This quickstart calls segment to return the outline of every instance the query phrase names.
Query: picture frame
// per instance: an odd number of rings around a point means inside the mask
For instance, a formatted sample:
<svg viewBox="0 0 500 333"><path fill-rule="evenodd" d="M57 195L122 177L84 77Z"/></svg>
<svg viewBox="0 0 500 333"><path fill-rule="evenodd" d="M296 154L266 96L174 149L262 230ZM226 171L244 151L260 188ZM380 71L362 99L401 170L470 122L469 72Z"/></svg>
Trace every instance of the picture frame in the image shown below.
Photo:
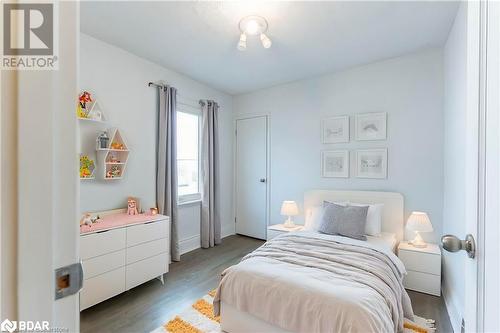
<svg viewBox="0 0 500 333"><path fill-rule="evenodd" d="M377 113L371 113L357 114L355 117L355 139L358 141L365 141L386 140L387 136L387 112L379 112Z"/></svg>
<svg viewBox="0 0 500 333"><path fill-rule="evenodd" d="M362 178L386 179L388 174L387 169L388 153L386 148L382 149L370 149L356 150L355 154L356 156L356 178Z"/></svg>
<svg viewBox="0 0 500 333"><path fill-rule="evenodd" d="M349 150L330 150L328 151L323 151L321 154L321 174L323 178L349 178Z"/></svg>
<svg viewBox="0 0 500 333"><path fill-rule="evenodd" d="M345 143L349 142L350 137L349 124L349 116L345 115L346 116L339 116L324 118L322 121L321 132L322 130L322 143L325 144L341 143Z"/></svg>

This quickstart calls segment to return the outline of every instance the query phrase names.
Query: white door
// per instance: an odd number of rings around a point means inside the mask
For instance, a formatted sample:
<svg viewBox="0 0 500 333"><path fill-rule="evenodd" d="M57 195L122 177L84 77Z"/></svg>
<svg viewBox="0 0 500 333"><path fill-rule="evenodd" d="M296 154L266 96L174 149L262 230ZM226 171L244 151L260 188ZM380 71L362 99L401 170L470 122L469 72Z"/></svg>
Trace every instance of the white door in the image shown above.
<svg viewBox="0 0 500 333"><path fill-rule="evenodd" d="M465 280L464 325L465 332L498 332L500 328L500 315L499 308L500 291L498 283L499 277L499 261L500 251L498 239L499 235L499 170L500 162L499 111L500 101L498 92L500 88L500 5L492 1L466 3L467 9L467 98L466 141L465 164L466 170L465 187L466 191L465 204L466 232L475 240L475 255L466 259L463 274ZM466 235L457 235L460 240Z"/></svg>
<svg viewBox="0 0 500 333"><path fill-rule="evenodd" d="M236 233L260 239L266 239L268 209L267 205L268 189L267 161L268 151L268 121L267 116L261 116L245 119L240 119L236 121L236 221Z"/></svg>
<svg viewBox="0 0 500 333"><path fill-rule="evenodd" d="M26 70L17 72L18 160L18 272L17 280L18 290L18 321L31 321L48 322L49 330L75 332L79 332L79 316L78 293L61 298L56 297L56 291L69 291L71 287L79 285L80 271L71 274L66 270L58 281L61 288L56 288L56 269L79 263L78 243L79 239L78 196L79 183L78 170L78 152L76 108L77 88L79 24L79 2L59 2L54 8L54 18L58 23L55 28L59 43L59 70Z"/></svg>

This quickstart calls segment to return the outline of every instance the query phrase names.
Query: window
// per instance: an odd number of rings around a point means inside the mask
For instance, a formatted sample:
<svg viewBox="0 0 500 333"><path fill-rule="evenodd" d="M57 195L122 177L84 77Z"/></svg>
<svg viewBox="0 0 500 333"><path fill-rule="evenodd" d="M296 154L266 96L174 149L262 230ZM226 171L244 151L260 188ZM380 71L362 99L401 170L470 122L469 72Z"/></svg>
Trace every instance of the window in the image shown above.
<svg viewBox="0 0 500 333"><path fill-rule="evenodd" d="M178 179L178 190L179 202L183 202L201 199L200 193L199 174L200 167L199 164L200 120L200 116L192 113L178 111L177 116L177 157Z"/></svg>

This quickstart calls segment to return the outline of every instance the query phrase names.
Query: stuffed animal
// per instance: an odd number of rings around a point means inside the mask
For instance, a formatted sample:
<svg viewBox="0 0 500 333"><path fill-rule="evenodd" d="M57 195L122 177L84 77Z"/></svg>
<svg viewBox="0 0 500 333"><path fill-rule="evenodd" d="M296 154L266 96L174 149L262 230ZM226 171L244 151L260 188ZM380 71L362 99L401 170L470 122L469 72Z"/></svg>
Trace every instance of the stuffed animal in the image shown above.
<svg viewBox="0 0 500 333"><path fill-rule="evenodd" d="M92 221L91 214L87 213L85 213L82 217L80 221L80 225L85 225L92 226Z"/></svg>
<svg viewBox="0 0 500 333"><path fill-rule="evenodd" d="M127 213L129 215L138 215L139 213L138 214L137 204L137 200L133 198L128 198Z"/></svg>

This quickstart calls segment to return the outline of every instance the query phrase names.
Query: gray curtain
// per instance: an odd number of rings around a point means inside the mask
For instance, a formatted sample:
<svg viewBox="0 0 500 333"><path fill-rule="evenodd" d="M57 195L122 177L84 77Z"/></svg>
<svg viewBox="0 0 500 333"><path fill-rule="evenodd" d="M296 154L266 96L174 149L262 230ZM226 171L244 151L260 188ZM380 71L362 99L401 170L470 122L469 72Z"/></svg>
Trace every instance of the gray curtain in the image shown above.
<svg viewBox="0 0 500 333"><path fill-rule="evenodd" d="M221 243L220 199L219 154L218 123L218 113L219 107L217 103L213 101L208 100L206 101L200 101L202 108L202 121L201 168L202 190L201 233L201 244L202 248L207 248L212 247Z"/></svg>
<svg viewBox="0 0 500 333"><path fill-rule="evenodd" d="M176 88L166 86L164 87L159 87L157 123L157 157L156 196L159 213L170 217L171 225L171 247L170 251L172 261L180 261L178 234L178 219L177 196L177 162L176 139Z"/></svg>

